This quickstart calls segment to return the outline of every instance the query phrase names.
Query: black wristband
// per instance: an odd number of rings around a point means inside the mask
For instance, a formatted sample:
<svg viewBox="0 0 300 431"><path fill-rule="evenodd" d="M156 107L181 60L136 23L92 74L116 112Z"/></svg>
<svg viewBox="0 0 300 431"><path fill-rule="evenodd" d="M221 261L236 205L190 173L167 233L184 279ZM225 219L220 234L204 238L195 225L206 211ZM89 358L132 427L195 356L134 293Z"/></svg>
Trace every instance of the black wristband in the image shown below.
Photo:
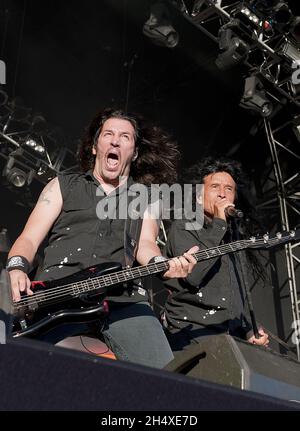
<svg viewBox="0 0 300 431"><path fill-rule="evenodd" d="M155 256L150 259L148 263L149 264L154 263L158 263L168 260L167 258L161 255L157 255L159 256Z"/></svg>
<svg viewBox="0 0 300 431"><path fill-rule="evenodd" d="M23 256L12 256L7 260L6 269L8 272L14 270L20 270L28 274L30 269L30 265L27 259Z"/></svg>
<svg viewBox="0 0 300 431"><path fill-rule="evenodd" d="M161 255L158 256L155 256L150 259L148 263L148 264L157 263L155 264L165 261L169 259ZM164 280L163 277L164 274L167 270L164 271L160 273L157 273L156 276L157 277L161 280L163 281Z"/></svg>

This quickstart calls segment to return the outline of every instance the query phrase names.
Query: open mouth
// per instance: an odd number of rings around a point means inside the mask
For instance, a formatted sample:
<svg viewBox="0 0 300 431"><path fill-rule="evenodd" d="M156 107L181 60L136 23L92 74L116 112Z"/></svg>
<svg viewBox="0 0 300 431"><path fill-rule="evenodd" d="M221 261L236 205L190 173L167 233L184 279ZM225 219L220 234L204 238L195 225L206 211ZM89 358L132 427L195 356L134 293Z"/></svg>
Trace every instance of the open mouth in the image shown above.
<svg viewBox="0 0 300 431"><path fill-rule="evenodd" d="M106 159L106 163L109 169L116 169L118 167L119 163L119 155L115 153L111 152L110 151L107 155Z"/></svg>

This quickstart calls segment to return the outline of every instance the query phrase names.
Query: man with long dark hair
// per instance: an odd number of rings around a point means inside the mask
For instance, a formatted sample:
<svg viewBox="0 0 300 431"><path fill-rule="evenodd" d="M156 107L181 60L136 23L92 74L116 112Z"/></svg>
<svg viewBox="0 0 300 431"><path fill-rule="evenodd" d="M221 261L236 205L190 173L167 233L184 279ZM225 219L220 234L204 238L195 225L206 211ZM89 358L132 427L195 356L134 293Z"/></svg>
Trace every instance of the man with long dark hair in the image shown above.
<svg viewBox="0 0 300 431"><path fill-rule="evenodd" d="M246 306L246 294L242 278L242 272L234 254L229 254L198 263L191 274L185 279L165 281L170 293L166 303L163 317L170 343L173 351L182 351L191 344L198 343L203 335L211 335L225 332L248 340L250 343L264 345L268 344L268 335L260 328L260 337L256 338L253 333L251 321ZM201 250L229 242L234 239L235 232L227 209L234 206L241 188L245 182L241 166L238 162L224 159L207 159L191 168L189 176L186 181L193 184L203 184L203 196L194 196L194 200L199 198L204 211L204 225L190 229L194 221L189 221L189 228L187 229L187 220L175 220L170 229L167 245L167 255L171 257L182 253L193 245L198 245Z"/></svg>
<svg viewBox="0 0 300 431"><path fill-rule="evenodd" d="M39 246L49 231L49 244L45 250L44 262L36 277L39 280L53 280L72 275L78 271L96 264L107 262L117 262L131 266L135 260L142 265L162 259L161 253L156 243L159 223L145 212L141 216L142 221L115 216L124 202L124 197L129 199L129 189L134 182L148 186L153 183L176 181L176 161L179 155L176 145L160 128L147 126L140 117L109 109L101 112L93 119L83 140L79 153L82 173L59 175L45 187L22 233L13 246L9 254L7 269L10 275L13 297L14 301L19 301L22 294L33 295L27 273ZM160 368L170 361L173 356L160 324L154 315L147 301L147 294L140 281L126 284L119 284L108 293L109 314L102 327L102 335L117 358ZM171 260L164 277L186 277L191 271L196 261L192 255L194 248L182 256ZM114 203L110 217L102 214L99 208L104 209L106 204ZM58 336L70 335L70 328L66 327Z"/></svg>

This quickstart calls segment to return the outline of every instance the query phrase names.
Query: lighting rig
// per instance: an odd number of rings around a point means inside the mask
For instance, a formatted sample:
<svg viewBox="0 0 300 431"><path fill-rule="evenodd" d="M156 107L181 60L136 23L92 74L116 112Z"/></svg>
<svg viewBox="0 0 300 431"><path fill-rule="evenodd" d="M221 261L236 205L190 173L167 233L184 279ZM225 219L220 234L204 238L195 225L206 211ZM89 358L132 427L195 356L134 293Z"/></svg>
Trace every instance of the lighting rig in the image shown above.
<svg viewBox="0 0 300 431"><path fill-rule="evenodd" d="M58 129L48 124L42 114L38 113L32 113L32 110L24 105L22 101L18 98L10 100L4 91L0 88L0 158L4 159L4 167L2 170L2 182L11 188L16 189L21 189L29 186L35 181L41 184L45 184L59 173L67 172L76 168L77 166L74 153L66 147L62 134L57 132Z"/></svg>
<svg viewBox="0 0 300 431"><path fill-rule="evenodd" d="M194 26L218 45L219 53L216 57L216 65L222 72L241 65L241 74L245 80L244 90L240 103L241 107L260 117L256 122L263 127L271 158L266 161L266 172L262 181L270 189L262 192L266 200L261 202L260 208L271 208L270 217L271 219L279 208L280 228L288 230L295 227L294 221L298 219L299 228L300 204L300 170L299 166L300 154L299 148L300 134L300 16L294 16L291 7L287 1L277 0L250 0L246 1L224 0L164 0L164 6L169 9L173 8ZM300 297L296 274L300 260L299 243L285 245L285 257L287 281L291 304L292 320L297 323L295 330L300 332ZM297 355L300 361L300 346L298 342ZM280 293L284 286L279 286ZM287 325L291 328L291 321Z"/></svg>

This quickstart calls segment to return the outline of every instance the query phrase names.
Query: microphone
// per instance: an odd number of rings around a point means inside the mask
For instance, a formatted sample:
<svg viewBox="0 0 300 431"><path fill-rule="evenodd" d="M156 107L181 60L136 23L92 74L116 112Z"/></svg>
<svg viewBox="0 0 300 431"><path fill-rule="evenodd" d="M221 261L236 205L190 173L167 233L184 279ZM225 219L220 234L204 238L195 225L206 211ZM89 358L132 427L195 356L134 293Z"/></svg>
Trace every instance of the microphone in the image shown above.
<svg viewBox="0 0 300 431"><path fill-rule="evenodd" d="M241 218L243 218L244 215L242 211L238 209L233 206L229 206L224 209L226 217Z"/></svg>

